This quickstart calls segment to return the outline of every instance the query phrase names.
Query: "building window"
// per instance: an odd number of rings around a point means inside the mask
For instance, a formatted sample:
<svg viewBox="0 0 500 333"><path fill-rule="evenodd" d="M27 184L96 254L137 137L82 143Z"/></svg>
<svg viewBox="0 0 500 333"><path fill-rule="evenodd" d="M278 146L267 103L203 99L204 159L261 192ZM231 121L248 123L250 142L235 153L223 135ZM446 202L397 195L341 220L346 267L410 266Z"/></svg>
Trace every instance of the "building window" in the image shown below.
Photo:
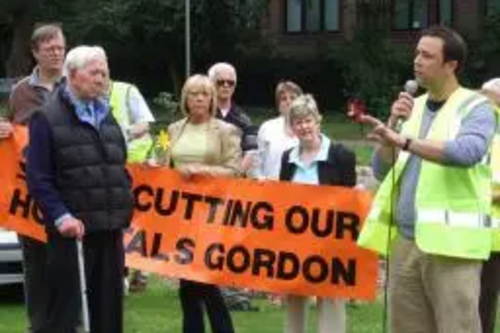
<svg viewBox="0 0 500 333"><path fill-rule="evenodd" d="M287 0L287 11L286 30L289 32L297 32L301 31L302 23L302 12L301 8L302 4L302 0Z"/></svg>
<svg viewBox="0 0 500 333"><path fill-rule="evenodd" d="M428 0L393 0L393 28L397 30L416 30L424 28L428 26L429 16L428 4Z"/></svg>
<svg viewBox="0 0 500 333"><path fill-rule="evenodd" d="M320 0L307 0L306 3L306 9L305 13L306 17L306 31L315 32L315 31L319 31L321 27L321 7Z"/></svg>
<svg viewBox="0 0 500 333"><path fill-rule="evenodd" d="M340 4L340 0L325 0L325 10L324 14L325 22L325 30L330 31L336 31L340 30L340 11L341 7Z"/></svg>
<svg viewBox="0 0 500 333"><path fill-rule="evenodd" d="M486 15L500 15L500 1L496 0L485 0L486 2Z"/></svg>
<svg viewBox="0 0 500 333"><path fill-rule="evenodd" d="M286 20L285 24L286 32L296 33L301 32L337 31L340 29L340 0L285 0L286 8Z"/></svg>
<svg viewBox="0 0 500 333"><path fill-rule="evenodd" d="M452 26L453 22L453 0L440 0L439 3L439 23L448 26Z"/></svg>

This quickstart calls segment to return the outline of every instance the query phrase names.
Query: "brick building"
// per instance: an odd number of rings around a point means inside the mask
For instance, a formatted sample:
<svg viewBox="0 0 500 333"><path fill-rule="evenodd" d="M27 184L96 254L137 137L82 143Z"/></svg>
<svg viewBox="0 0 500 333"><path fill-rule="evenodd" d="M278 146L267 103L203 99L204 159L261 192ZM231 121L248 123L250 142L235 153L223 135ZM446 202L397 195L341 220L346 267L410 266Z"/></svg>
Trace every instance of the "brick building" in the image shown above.
<svg viewBox="0 0 500 333"><path fill-rule="evenodd" d="M459 30L472 32L477 29L488 15L500 14L500 0L271 0L268 14L263 23L263 33L276 47L279 53L284 53L297 57L305 57L314 55L320 48L326 45L347 42L352 39L355 29L367 19L378 20L383 25L390 28L391 40L396 43L406 43L414 41L414 36L421 29L437 23L443 23ZM362 12L367 8L367 4L375 5L376 11L371 13Z"/></svg>

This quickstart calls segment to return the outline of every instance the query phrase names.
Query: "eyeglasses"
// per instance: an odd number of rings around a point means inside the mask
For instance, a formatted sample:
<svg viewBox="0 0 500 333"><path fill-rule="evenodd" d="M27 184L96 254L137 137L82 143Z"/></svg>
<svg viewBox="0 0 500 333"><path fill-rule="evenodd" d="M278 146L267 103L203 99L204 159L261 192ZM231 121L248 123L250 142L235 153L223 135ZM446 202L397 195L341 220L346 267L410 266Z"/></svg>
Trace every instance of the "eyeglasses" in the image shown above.
<svg viewBox="0 0 500 333"><path fill-rule="evenodd" d="M47 47L38 49L41 50L39 51L47 54L52 53L64 53L65 49L64 47L58 46L54 46L50 47Z"/></svg>
<svg viewBox="0 0 500 333"><path fill-rule="evenodd" d="M233 87L235 84L235 80L231 80L219 79L220 80L216 80L216 82L217 86L222 87L220 86L224 86Z"/></svg>

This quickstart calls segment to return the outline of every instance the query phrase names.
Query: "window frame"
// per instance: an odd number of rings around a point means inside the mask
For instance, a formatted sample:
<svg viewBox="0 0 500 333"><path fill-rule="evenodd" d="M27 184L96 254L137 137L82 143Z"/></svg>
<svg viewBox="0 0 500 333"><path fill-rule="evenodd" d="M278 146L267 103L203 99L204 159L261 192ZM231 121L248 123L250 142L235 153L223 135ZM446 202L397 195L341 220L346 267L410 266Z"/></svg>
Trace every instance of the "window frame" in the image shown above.
<svg viewBox="0 0 500 333"><path fill-rule="evenodd" d="M500 6L497 13L493 12L490 12L490 4L491 4L495 1L499 1L497 0L484 0L482 1L483 5L483 9L484 15L485 17L489 17L495 15L500 15Z"/></svg>
<svg viewBox="0 0 500 333"><path fill-rule="evenodd" d="M338 4L337 6L338 12L338 28L334 30L326 30L326 0L319 0L320 4L320 14L319 29L315 31L311 30L312 31L307 30L307 0L300 0L301 5L300 8L300 27L299 31L288 31L288 12L289 0L283 0L283 30L284 34L289 35L305 35L328 34L338 34L342 32L343 28L343 16L344 0L337 0Z"/></svg>
<svg viewBox="0 0 500 333"><path fill-rule="evenodd" d="M391 11L390 15L391 21L391 31L400 31L405 32L418 31L426 28L431 25L431 8L432 0L423 0L427 2L426 14L427 24L426 26L422 26L418 28L412 28L412 20L415 16L414 15L414 2L419 0L407 0L409 3L409 9L407 13L407 18L410 19L408 26L404 28L400 28L396 27L396 16L395 16L398 0L391 0Z"/></svg>
<svg viewBox="0 0 500 333"><path fill-rule="evenodd" d="M449 0L450 2L451 7L450 10L450 23L448 24L446 24L446 26L453 27L455 23L455 19L456 1L454 0ZM441 17L441 1L444 1L442 0L437 0L437 10L436 8L437 16L438 20L437 21L438 24L442 24Z"/></svg>

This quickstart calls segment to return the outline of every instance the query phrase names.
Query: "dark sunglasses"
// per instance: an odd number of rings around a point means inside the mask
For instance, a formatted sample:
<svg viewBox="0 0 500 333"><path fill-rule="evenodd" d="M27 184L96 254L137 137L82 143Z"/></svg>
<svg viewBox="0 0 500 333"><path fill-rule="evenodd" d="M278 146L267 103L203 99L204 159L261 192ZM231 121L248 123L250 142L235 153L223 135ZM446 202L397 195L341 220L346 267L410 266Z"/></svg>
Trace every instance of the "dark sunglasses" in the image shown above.
<svg viewBox="0 0 500 333"><path fill-rule="evenodd" d="M233 87L235 85L235 81L233 80L227 80L221 79L216 81L217 86L226 86Z"/></svg>

